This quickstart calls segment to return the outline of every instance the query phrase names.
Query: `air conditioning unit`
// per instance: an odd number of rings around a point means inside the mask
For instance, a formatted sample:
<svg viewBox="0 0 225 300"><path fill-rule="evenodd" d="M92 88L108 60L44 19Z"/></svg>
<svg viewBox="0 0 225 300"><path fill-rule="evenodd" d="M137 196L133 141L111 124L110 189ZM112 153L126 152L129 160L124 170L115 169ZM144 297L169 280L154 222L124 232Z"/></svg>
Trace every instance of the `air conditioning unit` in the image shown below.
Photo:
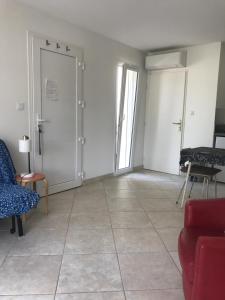
<svg viewBox="0 0 225 300"><path fill-rule="evenodd" d="M153 54L146 57L145 66L147 70L167 69L172 68L178 68L185 67L186 65L186 52L184 51L178 51L180 52L175 52L159 54Z"/></svg>

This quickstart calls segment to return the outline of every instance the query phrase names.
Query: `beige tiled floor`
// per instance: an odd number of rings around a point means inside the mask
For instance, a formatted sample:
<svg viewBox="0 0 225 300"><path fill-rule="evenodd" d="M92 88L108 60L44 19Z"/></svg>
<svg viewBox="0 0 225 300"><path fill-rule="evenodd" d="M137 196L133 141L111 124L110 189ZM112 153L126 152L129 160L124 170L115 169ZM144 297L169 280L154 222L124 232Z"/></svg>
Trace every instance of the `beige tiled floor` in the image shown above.
<svg viewBox="0 0 225 300"><path fill-rule="evenodd" d="M181 277L177 248L177 240L179 232L183 225L183 211L175 205L176 198L183 179L179 177L160 173L143 171L88 184L76 189L50 196L49 203L50 212L48 216L44 215L42 211L42 202L24 225L25 236L21 238L9 234L10 220L0 220L0 300L138 300L183 300ZM192 195L199 197L201 190L197 183ZM224 185L219 185L219 196L224 195Z"/></svg>

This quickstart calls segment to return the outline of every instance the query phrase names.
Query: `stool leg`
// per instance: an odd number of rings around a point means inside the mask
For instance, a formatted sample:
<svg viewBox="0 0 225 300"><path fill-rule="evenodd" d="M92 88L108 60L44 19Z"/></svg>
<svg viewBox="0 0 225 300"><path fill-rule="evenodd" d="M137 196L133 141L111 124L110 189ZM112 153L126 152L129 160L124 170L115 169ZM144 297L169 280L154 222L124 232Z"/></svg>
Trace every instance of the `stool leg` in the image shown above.
<svg viewBox="0 0 225 300"><path fill-rule="evenodd" d="M215 186L215 198L217 198L217 179L216 174L214 178Z"/></svg>
<svg viewBox="0 0 225 300"><path fill-rule="evenodd" d="M12 234L15 233L16 230L15 217L16 216L12 216L12 226L10 230L11 235Z"/></svg>
<svg viewBox="0 0 225 300"><path fill-rule="evenodd" d="M192 181L191 186L191 187L188 198L192 197L191 196L192 188L193 190L194 181Z"/></svg>
<svg viewBox="0 0 225 300"><path fill-rule="evenodd" d="M22 217L22 221L25 222L26 222L27 218L26 214L23 214Z"/></svg>
<svg viewBox="0 0 225 300"><path fill-rule="evenodd" d="M183 203L184 205L186 191L189 177L191 168L191 161L190 163L189 161L188 168L186 176L184 188L182 196L181 207L183 207Z"/></svg>
<svg viewBox="0 0 225 300"><path fill-rule="evenodd" d="M185 184L185 180L181 188L177 199L176 204L178 204L179 200L183 190Z"/></svg>
<svg viewBox="0 0 225 300"><path fill-rule="evenodd" d="M206 196L206 199L208 199L209 191L209 178L207 176L207 180L206 178L207 182Z"/></svg>
<svg viewBox="0 0 225 300"><path fill-rule="evenodd" d="M45 179L44 178L43 182L45 186L45 211L47 215L48 213L48 181Z"/></svg>
<svg viewBox="0 0 225 300"><path fill-rule="evenodd" d="M33 182L33 191L37 192L36 191L37 189L36 186L36 182Z"/></svg>
<svg viewBox="0 0 225 300"><path fill-rule="evenodd" d="M18 230L18 234L19 236L23 236L23 228L22 221L20 217L21 216L17 216L17 222Z"/></svg>
<svg viewBox="0 0 225 300"><path fill-rule="evenodd" d="M205 186L205 177L203 177L202 191L201 194L203 199L204 196Z"/></svg>

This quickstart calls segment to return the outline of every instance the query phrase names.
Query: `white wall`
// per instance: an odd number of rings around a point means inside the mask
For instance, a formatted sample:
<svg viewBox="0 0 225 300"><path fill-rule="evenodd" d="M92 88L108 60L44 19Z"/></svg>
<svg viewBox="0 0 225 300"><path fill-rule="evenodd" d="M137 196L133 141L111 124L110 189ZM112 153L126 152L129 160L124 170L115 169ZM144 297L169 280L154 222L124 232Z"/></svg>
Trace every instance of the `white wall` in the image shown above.
<svg viewBox="0 0 225 300"><path fill-rule="evenodd" d="M18 171L24 169L26 161L23 154L19 154L17 148L17 140L23 135L28 133L28 90L26 30L36 32L63 41L79 46L84 49L84 57L86 64L86 69L84 77L84 95L87 105L85 110L84 123L84 134L87 140L84 151L84 169L88 178L113 173L115 118L116 84L116 74L118 62L126 62L140 67L140 86L138 98L136 139L134 157L134 166L142 165L144 121L145 97L146 75L143 68L144 64L144 55L139 51L116 42L94 33L84 30L35 10L18 4L11 0L0 0L0 138L4 139L8 144ZM16 111L16 102L26 102L25 110L21 112Z"/></svg>
<svg viewBox="0 0 225 300"><path fill-rule="evenodd" d="M183 143L182 147L187 148L187 147L210 146L214 145L213 144L216 105L217 99L217 94L218 78L220 61L221 43L221 42L184 48L181 50L186 50L187 54L187 75L185 99L184 130ZM151 143L147 140L147 144ZM148 131L146 135L149 135Z"/></svg>
<svg viewBox="0 0 225 300"><path fill-rule="evenodd" d="M217 90L219 67L221 42L197 46L187 48L187 61L188 75L186 99L186 112L185 121L184 140L183 147L212 146L213 142L215 115L217 96Z"/></svg>

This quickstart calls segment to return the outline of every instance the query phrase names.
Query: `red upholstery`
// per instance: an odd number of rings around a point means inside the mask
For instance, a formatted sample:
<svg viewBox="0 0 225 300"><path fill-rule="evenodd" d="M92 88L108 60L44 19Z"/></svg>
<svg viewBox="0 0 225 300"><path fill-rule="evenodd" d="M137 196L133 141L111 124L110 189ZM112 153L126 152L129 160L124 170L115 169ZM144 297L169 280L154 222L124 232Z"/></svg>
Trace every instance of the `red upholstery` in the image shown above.
<svg viewBox="0 0 225 300"><path fill-rule="evenodd" d="M179 255L183 273L183 283L185 298L187 300L225 300L225 215L225 198L223 199L197 200L191 200L186 203L185 210L185 223L184 228L180 233L178 245L179 251Z"/></svg>

